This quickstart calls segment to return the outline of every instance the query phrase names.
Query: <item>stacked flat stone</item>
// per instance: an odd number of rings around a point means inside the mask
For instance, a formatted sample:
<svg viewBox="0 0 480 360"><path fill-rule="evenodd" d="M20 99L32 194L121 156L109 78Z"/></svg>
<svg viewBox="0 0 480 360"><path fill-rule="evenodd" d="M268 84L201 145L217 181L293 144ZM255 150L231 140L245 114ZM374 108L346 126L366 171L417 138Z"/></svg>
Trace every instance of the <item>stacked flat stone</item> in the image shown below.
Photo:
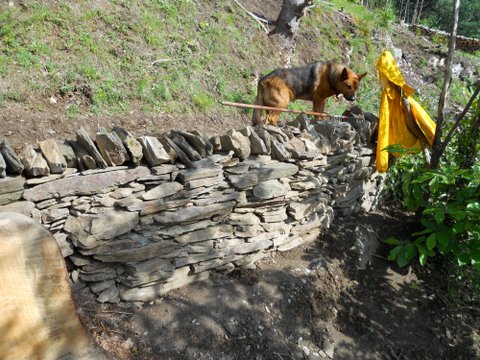
<svg viewBox="0 0 480 360"><path fill-rule="evenodd" d="M463 35L456 35L456 47L461 50L468 52L474 52L480 50L480 39L476 38L461 36ZM418 24L409 24L409 28L416 33L420 32L421 34L433 37L433 36L440 37L447 43L450 38L450 33L441 30L430 28L426 26Z"/></svg>
<svg viewBox="0 0 480 360"><path fill-rule="evenodd" d="M370 122L359 116L353 124L332 121L316 122L300 116L294 125L282 129L269 126L249 127L211 138L197 132L172 131L160 137L143 136L136 139L124 129L114 128L112 132L101 129L94 142L84 130L77 131L77 140L60 142L48 140L28 149L30 159L39 157L45 160L44 177L27 170L27 161L13 153L0 159L0 172L5 174L0 182L0 211L17 211L34 218L53 233L64 256L69 258L76 268L71 274L75 287L89 286L100 302L145 301L164 295L171 290L208 277L212 271L226 271L241 267L251 267L260 259L275 251L285 251L314 240L329 226L335 215L343 216L372 207L378 193L380 178L373 171L373 150L369 144L373 129ZM12 158L20 158L15 167Z"/></svg>

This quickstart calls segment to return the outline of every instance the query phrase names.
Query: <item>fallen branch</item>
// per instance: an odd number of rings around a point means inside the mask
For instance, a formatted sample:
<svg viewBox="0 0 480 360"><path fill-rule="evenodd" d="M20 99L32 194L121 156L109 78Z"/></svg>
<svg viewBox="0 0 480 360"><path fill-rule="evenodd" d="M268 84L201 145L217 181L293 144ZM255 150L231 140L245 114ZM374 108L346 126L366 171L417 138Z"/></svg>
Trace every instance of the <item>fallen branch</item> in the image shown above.
<svg viewBox="0 0 480 360"><path fill-rule="evenodd" d="M268 29L265 27L263 23L270 23L270 21L266 19L260 17L251 12L244 7L238 0L234 0L234 2L238 5L250 16L256 21L258 22L260 26L268 36L269 32L270 33Z"/></svg>
<svg viewBox="0 0 480 360"><path fill-rule="evenodd" d="M175 62L181 60L179 59L174 59L166 58L162 58L164 59L159 59L155 60L151 63L151 67L152 66L163 63L171 62Z"/></svg>

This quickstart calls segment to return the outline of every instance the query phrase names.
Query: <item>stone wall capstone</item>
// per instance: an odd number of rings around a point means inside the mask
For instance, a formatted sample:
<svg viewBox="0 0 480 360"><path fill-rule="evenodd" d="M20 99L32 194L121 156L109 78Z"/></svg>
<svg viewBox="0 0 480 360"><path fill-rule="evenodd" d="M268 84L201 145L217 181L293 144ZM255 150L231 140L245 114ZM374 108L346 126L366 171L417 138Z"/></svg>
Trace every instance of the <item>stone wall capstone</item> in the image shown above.
<svg viewBox="0 0 480 360"><path fill-rule="evenodd" d="M229 271L239 267L251 267L257 261L273 252L285 251L314 240L329 226L335 216L344 216L374 207L383 177L374 171L374 150L371 138L376 124L361 114L346 122L309 120L303 115L286 127L259 126L230 131L223 136L209 138L198 132L171 131L159 137L149 136L134 137L126 130L114 128L111 133L102 128L95 141L81 128L77 133L77 139L61 141L47 140L18 156L5 139L0 145L0 211L14 211L32 217L52 232L63 254L71 263L71 278L74 289L88 286L100 302L148 301L189 283L207 278L212 271Z"/></svg>

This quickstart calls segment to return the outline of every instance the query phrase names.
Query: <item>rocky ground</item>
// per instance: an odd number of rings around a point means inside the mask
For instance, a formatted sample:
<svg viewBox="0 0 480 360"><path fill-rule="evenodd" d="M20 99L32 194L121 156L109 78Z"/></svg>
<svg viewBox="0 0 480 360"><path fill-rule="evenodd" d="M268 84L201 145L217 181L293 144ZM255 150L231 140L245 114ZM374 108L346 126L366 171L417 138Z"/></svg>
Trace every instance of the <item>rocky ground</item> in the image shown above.
<svg viewBox="0 0 480 360"><path fill-rule="evenodd" d="M171 292L167 296L148 303L97 304L89 292L77 292L75 296L80 315L89 331L100 345L120 359L376 359L475 359L479 355L478 342L478 325L475 321L476 309L455 309L449 306L442 286L434 286L439 275L422 268L412 267L400 269L386 259L388 249L380 243L366 248L366 258L371 261L365 269L359 269L359 244L356 240L365 229L373 229L380 241L392 236L406 236L412 229L412 218L401 211L392 209L336 221L329 231L312 244L259 261L256 267L227 274L218 274L211 279Z"/></svg>

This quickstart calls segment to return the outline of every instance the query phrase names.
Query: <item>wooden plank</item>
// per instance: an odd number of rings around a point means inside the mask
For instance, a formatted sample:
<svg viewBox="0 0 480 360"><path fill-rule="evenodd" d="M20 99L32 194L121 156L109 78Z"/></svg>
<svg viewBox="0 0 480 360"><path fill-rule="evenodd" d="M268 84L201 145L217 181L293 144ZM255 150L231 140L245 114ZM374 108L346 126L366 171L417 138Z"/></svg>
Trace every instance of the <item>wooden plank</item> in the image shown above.
<svg viewBox="0 0 480 360"><path fill-rule="evenodd" d="M6 212L0 214L0 359L5 360L30 359L55 360L59 359L92 360L101 360L109 358L105 353L93 344L82 325L76 313L68 282L68 275L63 258L56 242L51 233L32 219L17 213Z"/></svg>

